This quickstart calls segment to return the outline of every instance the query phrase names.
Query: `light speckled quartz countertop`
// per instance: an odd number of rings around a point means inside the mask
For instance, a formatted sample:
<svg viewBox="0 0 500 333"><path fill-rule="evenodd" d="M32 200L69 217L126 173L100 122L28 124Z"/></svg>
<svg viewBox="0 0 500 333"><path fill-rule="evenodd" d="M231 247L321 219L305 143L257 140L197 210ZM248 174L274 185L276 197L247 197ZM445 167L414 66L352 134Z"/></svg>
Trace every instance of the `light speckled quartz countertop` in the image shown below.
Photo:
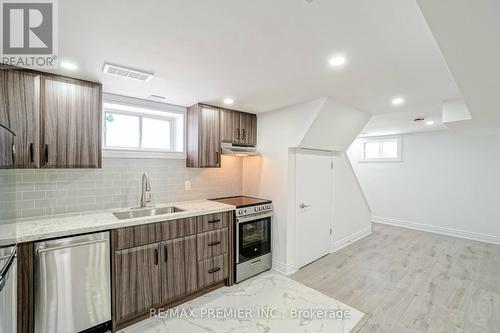
<svg viewBox="0 0 500 333"><path fill-rule="evenodd" d="M38 218L20 219L4 224L4 228L9 228L9 233L13 232L13 222L15 226L15 241L10 243L20 243L92 232L108 230L125 227L159 222L189 217L235 210L234 206L229 205L207 200L195 200L197 201L178 202L163 204L154 204L155 208L174 206L184 210L179 212L154 216L135 218L120 220L113 215L112 212L125 211L128 209L115 209L103 211L87 213L47 216ZM3 243L9 243L5 238Z"/></svg>

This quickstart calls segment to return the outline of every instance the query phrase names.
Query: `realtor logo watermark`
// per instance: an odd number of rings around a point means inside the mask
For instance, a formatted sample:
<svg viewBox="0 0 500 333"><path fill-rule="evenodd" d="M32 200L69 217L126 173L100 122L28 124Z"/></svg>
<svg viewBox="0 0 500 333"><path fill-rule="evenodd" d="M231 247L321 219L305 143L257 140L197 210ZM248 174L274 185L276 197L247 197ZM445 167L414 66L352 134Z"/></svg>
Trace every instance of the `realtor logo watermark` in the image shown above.
<svg viewBox="0 0 500 333"><path fill-rule="evenodd" d="M30 1L14 0L0 0L1 34L0 32L1 39L0 46L1 62L5 65L15 66L29 68L56 68L58 56L58 11L57 0L34 0Z"/></svg>

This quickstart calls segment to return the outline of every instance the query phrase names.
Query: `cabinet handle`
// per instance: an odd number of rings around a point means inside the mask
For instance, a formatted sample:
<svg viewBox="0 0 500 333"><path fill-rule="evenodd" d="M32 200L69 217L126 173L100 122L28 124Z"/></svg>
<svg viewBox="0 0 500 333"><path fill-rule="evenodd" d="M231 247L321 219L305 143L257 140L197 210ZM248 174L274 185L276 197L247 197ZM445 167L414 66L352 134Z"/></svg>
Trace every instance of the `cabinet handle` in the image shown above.
<svg viewBox="0 0 500 333"><path fill-rule="evenodd" d="M164 246L164 261L167 262L168 260L168 251L167 246Z"/></svg>
<svg viewBox="0 0 500 333"><path fill-rule="evenodd" d="M220 267L216 267L216 268L211 269L207 272L210 274L216 273L217 272L221 270L221 269Z"/></svg>
<svg viewBox="0 0 500 333"><path fill-rule="evenodd" d="M158 265L158 249L155 249L155 253L154 264L157 265Z"/></svg>
<svg viewBox="0 0 500 333"><path fill-rule="evenodd" d="M245 130L246 129L242 129L242 140L245 140L246 135Z"/></svg>
<svg viewBox="0 0 500 333"><path fill-rule="evenodd" d="M44 153L45 157L45 161L46 165L48 163L49 155L49 149L48 144L45 144L45 149Z"/></svg>
<svg viewBox="0 0 500 333"><path fill-rule="evenodd" d="M207 223L211 224L221 222L221 220L219 219L215 220L211 220L207 222Z"/></svg>
<svg viewBox="0 0 500 333"><path fill-rule="evenodd" d="M16 153L15 144L12 144L12 165L14 169L16 165Z"/></svg>
<svg viewBox="0 0 500 333"><path fill-rule="evenodd" d="M220 163L219 162L219 152L215 152L216 156L216 164Z"/></svg>
<svg viewBox="0 0 500 333"><path fill-rule="evenodd" d="M34 148L33 143L30 143L29 148L30 160L33 164L34 160Z"/></svg>
<svg viewBox="0 0 500 333"><path fill-rule="evenodd" d="M221 244L221 241L215 241L208 244L208 246L211 246L209 247L214 246Z"/></svg>
<svg viewBox="0 0 500 333"><path fill-rule="evenodd" d="M237 128L237 139L239 142L240 138L240 128Z"/></svg>

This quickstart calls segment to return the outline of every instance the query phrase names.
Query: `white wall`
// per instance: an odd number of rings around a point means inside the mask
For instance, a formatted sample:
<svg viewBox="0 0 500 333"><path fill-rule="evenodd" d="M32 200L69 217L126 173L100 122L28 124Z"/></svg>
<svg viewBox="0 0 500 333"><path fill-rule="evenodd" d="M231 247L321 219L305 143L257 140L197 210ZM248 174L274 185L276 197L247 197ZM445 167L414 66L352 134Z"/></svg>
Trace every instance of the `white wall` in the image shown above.
<svg viewBox="0 0 500 333"><path fill-rule="evenodd" d="M271 112L260 114L258 118L258 147L260 156L243 158L243 194L270 199L274 204L273 237L273 262L285 269L287 264L292 262L291 251L287 251L287 232L291 232L291 228L287 228L289 181L289 147L297 147L324 103L324 98L314 101Z"/></svg>
<svg viewBox="0 0 500 333"><path fill-rule="evenodd" d="M363 192L346 153L342 152L334 156L334 197L333 220L333 232L334 250L336 251L360 238L365 236L371 232L371 211Z"/></svg>
<svg viewBox="0 0 500 333"><path fill-rule="evenodd" d="M349 157L370 205L375 221L394 223L430 231L453 234L458 236L500 243L500 202L499 198L500 180L498 173L500 169L500 131L462 133L447 131L403 135L402 140L403 162L356 162L359 158L359 142L355 142L349 150Z"/></svg>
<svg viewBox="0 0 500 333"><path fill-rule="evenodd" d="M367 113L358 110L338 102L330 98L327 98L317 116L314 120L300 144L300 148L306 148L319 149L333 151L346 151L357 136L366 124L370 117Z"/></svg>
<svg viewBox="0 0 500 333"><path fill-rule="evenodd" d="M273 200L275 216L273 222L273 264L277 270L287 273L294 271L295 235L294 218L295 214L294 171L294 156L292 148L301 147L303 142L307 148L324 149L334 147L347 148L349 144L365 124L369 116L353 108L333 102L327 98L322 98L317 100L259 115L258 120L258 148L261 156L243 159L243 194L266 198ZM346 213L344 221L357 229L358 223L351 223L349 215ZM337 119L328 126L324 126L331 118ZM354 177L353 171L343 175L346 177ZM369 226L370 220L368 215L365 221L365 226ZM322 119L323 124L319 125L315 119ZM333 113L326 116L322 112ZM364 209L357 206L356 210ZM341 209L339 205L339 215Z"/></svg>

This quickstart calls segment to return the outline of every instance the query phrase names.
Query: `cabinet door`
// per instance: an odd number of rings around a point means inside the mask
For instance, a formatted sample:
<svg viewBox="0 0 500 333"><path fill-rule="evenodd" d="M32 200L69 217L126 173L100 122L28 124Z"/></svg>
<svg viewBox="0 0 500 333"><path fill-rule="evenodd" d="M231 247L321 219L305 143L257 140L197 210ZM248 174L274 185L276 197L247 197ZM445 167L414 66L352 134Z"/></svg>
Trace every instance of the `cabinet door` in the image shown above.
<svg viewBox="0 0 500 333"><path fill-rule="evenodd" d="M237 143L240 138L240 118L239 113L234 111L225 109L220 109L220 116L221 120L220 124L221 138L221 142L233 143Z"/></svg>
<svg viewBox="0 0 500 333"><path fill-rule="evenodd" d="M42 133L43 143L42 161L44 168L99 168L101 164L101 107L101 85L56 77L42 77L41 81L42 121Z"/></svg>
<svg viewBox="0 0 500 333"><path fill-rule="evenodd" d="M152 307L160 304L160 279L159 250L158 243L150 245L142 246L115 252L115 316L117 322L124 322L148 311Z"/></svg>
<svg viewBox="0 0 500 333"><path fill-rule="evenodd" d="M247 145L256 145L256 115L252 114L244 113L240 113L240 118L241 138L239 143Z"/></svg>
<svg viewBox="0 0 500 333"><path fill-rule="evenodd" d="M200 163L200 167L220 167L220 115L219 117L220 110L216 108L202 106L200 112L200 122L199 151L198 151Z"/></svg>
<svg viewBox="0 0 500 333"><path fill-rule="evenodd" d="M194 292L197 290L197 268L196 245L196 235L167 241L161 243L161 257L162 262L161 283L161 303L166 304L181 297Z"/></svg>
<svg viewBox="0 0 500 333"><path fill-rule="evenodd" d="M39 104L40 78L38 75L20 70L0 70L0 124L10 128L16 135L14 139L14 143L16 154L15 168L35 168L39 167Z"/></svg>
<svg viewBox="0 0 500 333"><path fill-rule="evenodd" d="M252 115L251 118L251 128L248 130L247 143L251 145L257 145L257 117L256 115Z"/></svg>

